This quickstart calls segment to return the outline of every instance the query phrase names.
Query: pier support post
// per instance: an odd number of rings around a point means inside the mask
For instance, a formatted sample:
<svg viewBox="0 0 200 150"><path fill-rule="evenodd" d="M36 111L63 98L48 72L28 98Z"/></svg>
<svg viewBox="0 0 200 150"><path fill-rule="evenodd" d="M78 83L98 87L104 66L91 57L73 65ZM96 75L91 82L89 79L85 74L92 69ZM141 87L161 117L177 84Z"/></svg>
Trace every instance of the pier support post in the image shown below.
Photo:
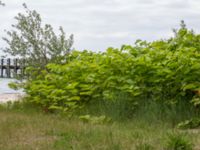
<svg viewBox="0 0 200 150"><path fill-rule="evenodd" d="M4 63L4 59L1 59L0 62L0 70L1 74L0 72L0 77L3 78L3 74L4 68L3 67Z"/></svg>
<svg viewBox="0 0 200 150"><path fill-rule="evenodd" d="M11 73L10 70L11 72L10 66L10 62L11 64L10 58L7 59L7 63L6 70L7 78L10 78L11 77Z"/></svg>

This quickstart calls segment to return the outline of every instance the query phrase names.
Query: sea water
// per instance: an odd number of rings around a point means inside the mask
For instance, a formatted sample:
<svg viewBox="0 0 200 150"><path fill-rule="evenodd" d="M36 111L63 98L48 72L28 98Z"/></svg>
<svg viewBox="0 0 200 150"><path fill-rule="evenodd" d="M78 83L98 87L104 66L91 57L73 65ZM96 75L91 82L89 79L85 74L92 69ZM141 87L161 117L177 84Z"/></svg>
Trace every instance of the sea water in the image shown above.
<svg viewBox="0 0 200 150"><path fill-rule="evenodd" d="M10 88L9 87L8 85L9 83L14 81L14 79L8 79L2 78L4 79L0 78L0 94L7 93L21 93L21 91L17 91Z"/></svg>

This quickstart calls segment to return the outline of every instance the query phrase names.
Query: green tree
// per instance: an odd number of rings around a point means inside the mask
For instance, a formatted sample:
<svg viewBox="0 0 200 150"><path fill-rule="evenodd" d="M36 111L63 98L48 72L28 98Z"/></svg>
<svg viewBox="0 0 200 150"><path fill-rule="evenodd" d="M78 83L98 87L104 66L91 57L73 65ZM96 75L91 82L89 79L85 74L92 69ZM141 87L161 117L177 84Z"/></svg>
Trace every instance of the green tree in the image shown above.
<svg viewBox="0 0 200 150"><path fill-rule="evenodd" d="M25 10L25 14L19 13L18 14L15 18L17 22L17 23L12 25L13 30L7 31L6 30L8 37L7 37L2 38L7 42L8 46L8 47L4 48L3 51L4 53L9 55L26 59L28 66L31 67L39 69L44 69L47 64L51 62L56 63L60 63L63 57L64 56L69 53L70 50L73 44L73 35L72 35L67 39L64 31L62 27L59 28L60 34L58 35L57 36L50 24L42 24L42 20L40 14L34 10L32 10L28 9L27 5L23 3L23 6Z"/></svg>

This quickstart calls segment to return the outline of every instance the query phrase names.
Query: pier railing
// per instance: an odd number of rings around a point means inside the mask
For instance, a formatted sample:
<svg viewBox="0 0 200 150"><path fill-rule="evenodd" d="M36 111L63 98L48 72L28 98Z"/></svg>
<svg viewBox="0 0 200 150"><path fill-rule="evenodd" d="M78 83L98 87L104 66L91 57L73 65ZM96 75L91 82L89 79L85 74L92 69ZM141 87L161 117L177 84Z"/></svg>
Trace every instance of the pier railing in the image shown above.
<svg viewBox="0 0 200 150"><path fill-rule="evenodd" d="M0 59L0 78L12 78L16 76L16 75L20 75L24 74L25 62L24 60L20 59L14 59L9 58L5 59Z"/></svg>

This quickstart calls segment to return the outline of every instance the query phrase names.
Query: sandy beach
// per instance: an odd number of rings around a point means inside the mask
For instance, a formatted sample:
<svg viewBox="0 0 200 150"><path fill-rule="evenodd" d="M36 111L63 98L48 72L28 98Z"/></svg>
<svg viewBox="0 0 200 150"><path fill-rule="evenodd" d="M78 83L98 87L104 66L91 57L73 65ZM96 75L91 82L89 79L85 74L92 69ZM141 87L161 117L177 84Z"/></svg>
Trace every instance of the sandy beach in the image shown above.
<svg viewBox="0 0 200 150"><path fill-rule="evenodd" d="M22 94L18 93L2 93L4 94L0 94L0 103L5 103L9 101L15 101L19 100L22 96Z"/></svg>

